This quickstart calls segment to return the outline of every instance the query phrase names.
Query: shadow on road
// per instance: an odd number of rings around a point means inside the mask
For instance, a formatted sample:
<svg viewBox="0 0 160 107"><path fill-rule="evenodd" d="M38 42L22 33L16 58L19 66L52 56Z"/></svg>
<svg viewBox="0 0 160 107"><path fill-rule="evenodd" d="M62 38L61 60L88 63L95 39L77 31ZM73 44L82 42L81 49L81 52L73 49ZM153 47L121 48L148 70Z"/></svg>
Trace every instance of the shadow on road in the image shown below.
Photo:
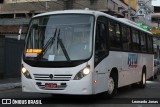
<svg viewBox="0 0 160 107"><path fill-rule="evenodd" d="M147 81L146 88L144 89L141 89L136 87L136 88L131 87L131 85L119 88L118 87L118 92L116 96L110 99L109 98L105 98L102 96L104 93L103 94L93 95L84 95L86 96L82 95L84 96L78 95L52 95L51 97L43 99L44 103L59 104L83 104L81 103L86 104L115 104L113 103L122 104L131 104L132 99L137 99L141 100L148 99L154 99L153 95L152 98L145 98L145 96L141 96L141 95L142 94L146 94L144 93L142 93L145 89L149 88L154 86L158 86L156 85L159 84L159 78L160 80L159 76L157 79L151 81ZM140 95L139 93L140 93L141 93Z"/></svg>

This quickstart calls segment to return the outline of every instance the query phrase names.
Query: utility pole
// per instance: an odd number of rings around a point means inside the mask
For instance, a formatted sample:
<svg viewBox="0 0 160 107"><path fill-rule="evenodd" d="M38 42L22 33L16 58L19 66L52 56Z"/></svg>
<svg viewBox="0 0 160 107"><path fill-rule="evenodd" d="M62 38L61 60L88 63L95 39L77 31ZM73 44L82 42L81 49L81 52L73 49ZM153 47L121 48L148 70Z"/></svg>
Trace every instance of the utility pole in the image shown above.
<svg viewBox="0 0 160 107"><path fill-rule="evenodd" d="M131 20L131 0L128 0L128 19Z"/></svg>

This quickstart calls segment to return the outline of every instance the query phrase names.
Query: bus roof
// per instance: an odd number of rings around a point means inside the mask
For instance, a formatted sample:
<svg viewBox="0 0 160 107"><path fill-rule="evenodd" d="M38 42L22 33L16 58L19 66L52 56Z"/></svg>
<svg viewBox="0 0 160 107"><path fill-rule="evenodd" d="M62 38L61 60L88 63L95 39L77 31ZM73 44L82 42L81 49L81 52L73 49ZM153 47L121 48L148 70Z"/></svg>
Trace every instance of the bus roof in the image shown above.
<svg viewBox="0 0 160 107"><path fill-rule="evenodd" d="M103 12L93 10L85 9L83 10L67 10L55 11L43 13L39 14L34 16L33 18L41 16L49 15L58 14L89 14L97 16L105 16L109 18L125 24L129 26L133 27L147 33L152 34L152 33L141 28L137 25L136 24L136 23L125 18L117 18L108 14L107 14Z"/></svg>

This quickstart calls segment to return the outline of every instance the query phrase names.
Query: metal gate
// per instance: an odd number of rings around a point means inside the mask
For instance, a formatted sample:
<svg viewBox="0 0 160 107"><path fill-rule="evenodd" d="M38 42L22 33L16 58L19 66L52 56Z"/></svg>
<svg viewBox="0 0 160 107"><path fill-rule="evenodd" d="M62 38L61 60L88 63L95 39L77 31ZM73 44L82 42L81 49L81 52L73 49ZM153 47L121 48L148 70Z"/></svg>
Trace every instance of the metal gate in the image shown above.
<svg viewBox="0 0 160 107"><path fill-rule="evenodd" d="M5 67L4 78L15 78L20 77L21 61L22 53L24 46L24 41L22 40L10 39L12 38L6 38L5 41Z"/></svg>

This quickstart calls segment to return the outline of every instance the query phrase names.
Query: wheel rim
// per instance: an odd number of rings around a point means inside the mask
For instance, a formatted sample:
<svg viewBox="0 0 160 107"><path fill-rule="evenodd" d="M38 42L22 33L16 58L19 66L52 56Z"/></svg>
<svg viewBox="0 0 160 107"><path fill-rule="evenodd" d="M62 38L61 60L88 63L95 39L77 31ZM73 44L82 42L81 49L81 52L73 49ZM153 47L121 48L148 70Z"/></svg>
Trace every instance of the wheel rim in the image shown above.
<svg viewBox="0 0 160 107"><path fill-rule="evenodd" d="M143 75L143 86L146 82L146 77L144 72Z"/></svg>
<svg viewBox="0 0 160 107"><path fill-rule="evenodd" d="M114 80L111 76L108 81L108 94L112 94L113 90L114 90Z"/></svg>

